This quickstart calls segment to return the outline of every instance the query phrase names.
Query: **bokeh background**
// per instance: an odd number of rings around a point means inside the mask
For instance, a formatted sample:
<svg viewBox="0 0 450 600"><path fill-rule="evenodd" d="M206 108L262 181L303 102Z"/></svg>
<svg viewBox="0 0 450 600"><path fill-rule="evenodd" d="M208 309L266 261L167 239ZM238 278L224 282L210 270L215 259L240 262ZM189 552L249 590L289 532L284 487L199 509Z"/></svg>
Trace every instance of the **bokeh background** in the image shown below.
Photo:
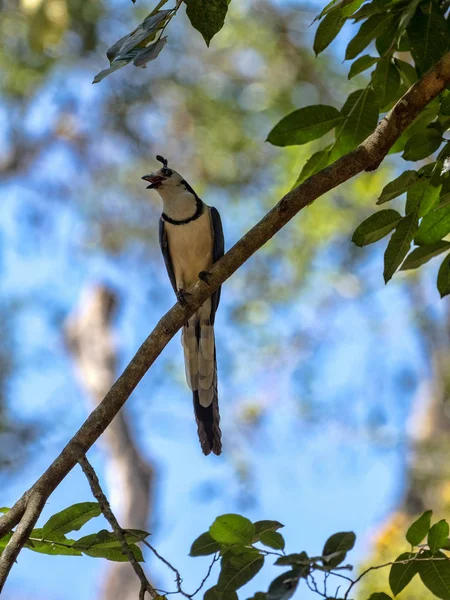
<svg viewBox="0 0 450 600"><path fill-rule="evenodd" d="M144 18L154 4L138 0L2 0L0 20L0 159L1 181L0 228L0 505L11 506L49 464L99 400L174 299L158 246L159 199L139 178L157 166L154 156L162 153L207 202L221 211L228 248L292 186L305 162L319 145L279 149L264 142L269 131L288 111L316 102L340 107L349 93L366 82L364 74L349 82L342 54L353 28L346 26L328 51L316 59L312 51L313 18L325 1L233 0L225 26L207 49L200 35L189 25L183 6L168 30L169 42L159 58L145 70L129 66L94 86L92 77L108 64L104 51ZM382 243L359 250L349 242L354 229L371 211L381 188L402 164L392 155L377 172L359 176L302 212L225 284L216 323L224 452L220 458L201 455L178 335L167 347L108 432L89 453L123 525L152 531L151 544L181 571L187 592L194 590L206 572L208 559L188 558L191 543L220 513L239 512L252 519L276 519L283 523L288 552L320 553L325 538L336 531L353 529L359 538L352 558L358 564L395 558L404 548L401 538L411 517L427 507L444 514L450 505L448 462L449 310L435 288L436 264L432 261L416 275L398 274L386 289L382 279ZM5 600L125 600L138 597L131 568L92 558L50 557L23 550L4 590ZM81 470L75 469L49 500L41 520L73 503L92 500ZM146 569L156 587L174 591L173 573L146 551ZM267 567L240 592L243 599L266 587L280 567ZM360 593L383 589L383 575L379 571ZM102 528L100 517L85 527L86 533ZM412 592L415 598L428 597L419 584ZM300 587L299 597L311 598L310 592Z"/></svg>

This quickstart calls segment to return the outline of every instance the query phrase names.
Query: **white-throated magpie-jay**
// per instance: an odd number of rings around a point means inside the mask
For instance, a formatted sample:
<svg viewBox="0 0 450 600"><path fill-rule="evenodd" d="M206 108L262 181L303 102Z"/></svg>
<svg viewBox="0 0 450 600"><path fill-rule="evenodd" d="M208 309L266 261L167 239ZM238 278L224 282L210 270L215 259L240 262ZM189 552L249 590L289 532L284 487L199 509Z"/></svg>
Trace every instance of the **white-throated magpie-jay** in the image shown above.
<svg viewBox="0 0 450 600"><path fill-rule="evenodd" d="M155 189L159 194L163 202L163 211L159 224L159 240L167 271L178 300L183 306L186 302L187 290L200 278L207 280L207 271L224 253L224 239L220 215L216 209L205 204L181 175L167 166L167 160L159 155L155 158L164 164L162 168L142 178L150 183L147 189ZM194 409L202 451L206 455L212 452L218 455L222 450L217 384L217 370L214 331L215 314L219 304L221 291L219 287L212 295L183 326L182 337L187 382L193 393Z"/></svg>

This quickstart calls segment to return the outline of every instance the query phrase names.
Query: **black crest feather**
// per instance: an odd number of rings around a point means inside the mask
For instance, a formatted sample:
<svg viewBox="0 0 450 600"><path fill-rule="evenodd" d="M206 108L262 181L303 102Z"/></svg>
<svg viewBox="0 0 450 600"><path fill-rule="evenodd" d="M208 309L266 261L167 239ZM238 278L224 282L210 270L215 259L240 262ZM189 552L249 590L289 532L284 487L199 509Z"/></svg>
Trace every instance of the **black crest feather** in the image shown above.
<svg viewBox="0 0 450 600"><path fill-rule="evenodd" d="M164 156L158 155L157 154L156 158L158 161L162 163L164 167L167 167L168 163L168 160L163 157Z"/></svg>

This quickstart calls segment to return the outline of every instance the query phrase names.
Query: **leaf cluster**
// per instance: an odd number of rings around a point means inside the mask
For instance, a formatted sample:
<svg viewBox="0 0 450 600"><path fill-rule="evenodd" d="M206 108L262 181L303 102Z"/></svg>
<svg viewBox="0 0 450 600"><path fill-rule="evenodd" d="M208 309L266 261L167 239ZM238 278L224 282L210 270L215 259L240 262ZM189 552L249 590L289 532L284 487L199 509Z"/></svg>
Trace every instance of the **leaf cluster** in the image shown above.
<svg viewBox="0 0 450 600"><path fill-rule="evenodd" d="M296 186L360 144L375 128L381 114L388 112L412 84L450 49L449 3L432 0L332 0L316 18L319 22L314 41L316 55L326 49L347 22L351 22L359 28L346 47L345 60L352 60L348 75L349 80L370 69L370 78L366 86L352 92L340 109L332 106L317 105L300 108L283 118L269 133L268 141L279 146L306 144L327 135L327 145L309 158L296 181ZM426 161L425 165L416 170L407 170L383 189L377 204L382 204L407 193L404 214L392 209L382 210L366 219L355 231L352 241L359 246L371 244L392 233L384 258L384 277L386 284L397 270L416 269L432 258L450 249L450 242L445 239L450 233L450 179L448 173L450 166L450 146L445 134L450 126L450 91L446 90L440 100L433 101L404 133L391 150L392 155L401 152L404 161ZM450 293L450 255L446 254L439 271L437 284L441 297ZM410 251L413 241L418 247Z"/></svg>
<svg viewBox="0 0 450 600"><path fill-rule="evenodd" d="M100 505L96 502L81 502L73 505L55 514L40 528L33 529L24 548L43 554L66 556L79 556L86 555L92 557L104 558L116 562L128 562L128 557L123 553L121 545L114 532L103 529L98 532L84 536L78 539L66 538L67 533L80 530L87 522L101 514ZM140 562L144 560L141 549L136 545L150 535L142 530L127 529L123 530L124 536L136 560ZM2 552L13 535L13 530L0 539L0 553ZM4 513L8 511L8 508L2 508L0 511Z"/></svg>

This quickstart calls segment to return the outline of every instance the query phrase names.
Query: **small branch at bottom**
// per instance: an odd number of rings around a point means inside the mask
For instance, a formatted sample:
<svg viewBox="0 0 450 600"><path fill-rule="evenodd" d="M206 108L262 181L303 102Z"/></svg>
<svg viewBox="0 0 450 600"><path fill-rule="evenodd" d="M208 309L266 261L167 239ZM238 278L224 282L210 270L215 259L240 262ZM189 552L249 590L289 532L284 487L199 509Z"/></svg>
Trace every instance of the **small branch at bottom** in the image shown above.
<svg viewBox="0 0 450 600"><path fill-rule="evenodd" d="M136 574L141 582L141 586L139 594L139 600L144 600L145 596L145 592L148 592L153 599L160 597L158 593L149 582L141 566L135 557L128 543L125 538L123 531L118 522L111 509L109 502L101 488L98 478L93 467L85 456L80 456L78 461L83 471L89 482L93 494L100 506L102 513L111 526L115 534L121 545L122 550L127 557Z"/></svg>

